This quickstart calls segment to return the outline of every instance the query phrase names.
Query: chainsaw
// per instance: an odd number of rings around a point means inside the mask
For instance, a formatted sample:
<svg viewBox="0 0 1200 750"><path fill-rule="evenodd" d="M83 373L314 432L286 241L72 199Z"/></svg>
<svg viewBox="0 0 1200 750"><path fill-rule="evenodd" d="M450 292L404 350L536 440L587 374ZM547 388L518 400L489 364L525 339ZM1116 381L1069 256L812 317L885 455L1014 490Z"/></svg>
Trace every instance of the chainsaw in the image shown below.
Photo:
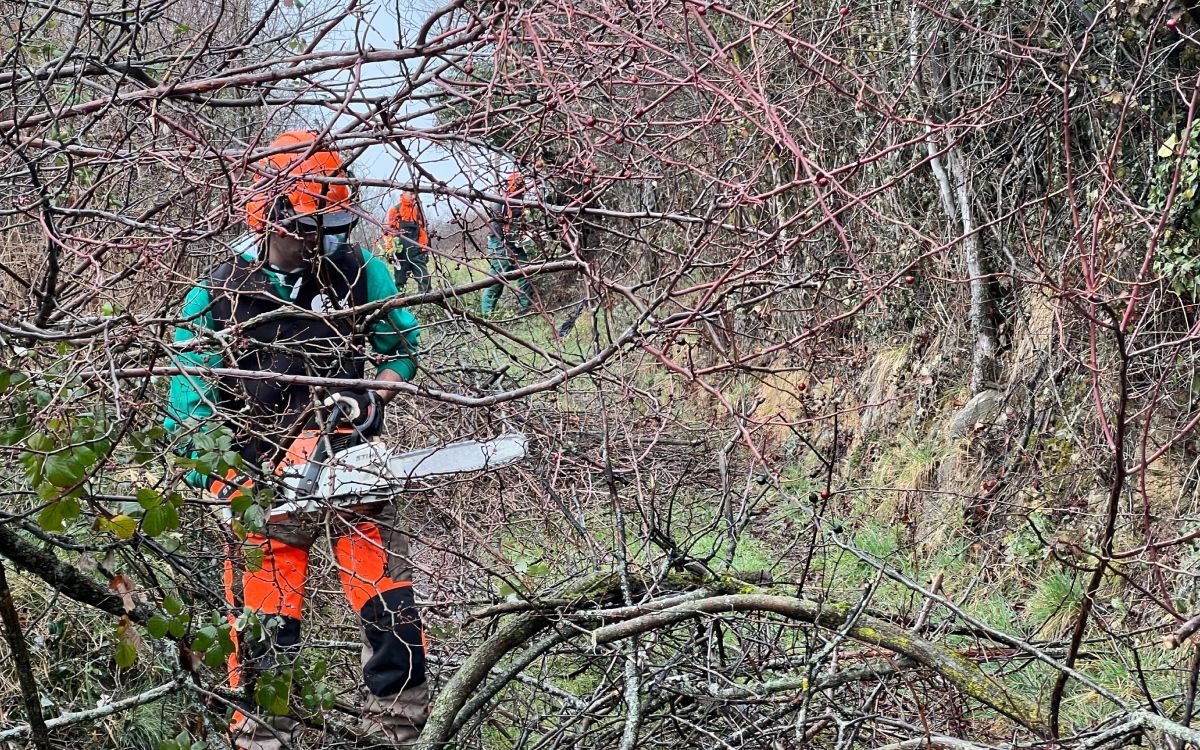
<svg viewBox="0 0 1200 750"><path fill-rule="evenodd" d="M352 428L338 425L340 407L335 406L322 430L304 430L296 438L274 472L276 499L269 512L269 521L276 522L325 510L362 511L391 501L396 493L410 490L422 480L433 477L494 470L517 463L526 457L528 441L524 434L508 433L487 441L470 440L398 453L379 440L368 440ZM253 481L244 474L232 470L227 478L213 481L209 490L221 500L231 500Z"/></svg>

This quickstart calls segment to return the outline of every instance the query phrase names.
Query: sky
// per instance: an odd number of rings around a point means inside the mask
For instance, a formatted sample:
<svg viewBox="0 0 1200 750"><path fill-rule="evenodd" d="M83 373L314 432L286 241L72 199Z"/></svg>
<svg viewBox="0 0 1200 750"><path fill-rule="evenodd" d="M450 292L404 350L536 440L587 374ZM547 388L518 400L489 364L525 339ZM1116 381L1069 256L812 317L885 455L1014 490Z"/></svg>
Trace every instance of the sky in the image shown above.
<svg viewBox="0 0 1200 750"><path fill-rule="evenodd" d="M438 4L429 0L367 0L356 4L358 12L344 17L335 30L323 39L319 49L332 51L354 49L358 46L393 49L412 41L418 30ZM404 145L429 172L453 187L489 189L493 180L485 158L465 152L451 153L429 142L411 141ZM370 147L354 164L355 174L372 179L393 181L398 185L410 182L412 176L396 151L384 145ZM397 87L392 81L401 79L401 62L368 63L362 68L363 93L373 97L383 97L395 92ZM285 18L294 22L304 18L341 12L350 4L349 0L315 0L298 8L284 8ZM428 218L432 221L447 220L466 209L459 200L452 206L447 199L424 194L422 198ZM395 196L375 188L363 190L363 205L381 220ZM330 115L325 109L309 108L300 115L312 119L311 125L323 125ZM340 83L349 83L352 71L340 71L328 77ZM433 126L437 123L432 116L412 121L416 127ZM348 116L342 116L334 127L346 127L354 121Z"/></svg>

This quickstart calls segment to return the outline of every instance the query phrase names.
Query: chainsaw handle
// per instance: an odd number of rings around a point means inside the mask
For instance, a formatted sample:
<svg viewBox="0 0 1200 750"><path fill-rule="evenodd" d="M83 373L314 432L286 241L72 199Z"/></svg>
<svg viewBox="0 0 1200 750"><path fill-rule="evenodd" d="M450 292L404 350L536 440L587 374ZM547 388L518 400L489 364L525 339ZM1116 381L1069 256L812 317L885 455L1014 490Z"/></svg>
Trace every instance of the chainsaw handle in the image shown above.
<svg viewBox="0 0 1200 750"><path fill-rule="evenodd" d="M335 402L330 411L326 422L322 429L320 436L307 462L304 473L297 488L301 496L309 496L313 494L321 471L324 467L322 463L329 455L329 440L335 432L342 415L342 404Z"/></svg>

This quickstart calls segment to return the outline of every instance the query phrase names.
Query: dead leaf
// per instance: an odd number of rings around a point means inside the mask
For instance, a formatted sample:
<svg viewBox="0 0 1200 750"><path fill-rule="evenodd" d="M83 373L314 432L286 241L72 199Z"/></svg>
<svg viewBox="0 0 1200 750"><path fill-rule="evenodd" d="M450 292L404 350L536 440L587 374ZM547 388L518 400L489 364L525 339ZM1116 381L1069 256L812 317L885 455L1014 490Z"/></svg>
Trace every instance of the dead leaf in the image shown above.
<svg viewBox="0 0 1200 750"><path fill-rule="evenodd" d="M136 587L135 583L127 576L123 574L119 574L111 579L108 585L109 589L119 596L127 613L133 612L136 607L132 593Z"/></svg>

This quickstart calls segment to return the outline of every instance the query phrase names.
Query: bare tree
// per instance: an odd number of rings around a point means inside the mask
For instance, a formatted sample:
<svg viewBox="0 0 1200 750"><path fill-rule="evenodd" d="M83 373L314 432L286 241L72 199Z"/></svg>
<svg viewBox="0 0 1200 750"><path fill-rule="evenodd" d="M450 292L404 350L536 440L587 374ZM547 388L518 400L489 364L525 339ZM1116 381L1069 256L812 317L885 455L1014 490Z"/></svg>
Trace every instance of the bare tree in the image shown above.
<svg viewBox="0 0 1200 750"><path fill-rule="evenodd" d="M2 429L0 609L11 657L0 670L0 740L170 747L218 744L237 693L225 686L233 618L220 590L227 526L213 497L184 487L187 472L221 473L239 463L220 429L196 434L187 449L161 428L169 376L236 377L400 390L387 441L408 448L519 431L532 437L534 460L520 468L432 485L395 498L412 530L435 697L421 747L760 747L1183 747L1200 742L1193 724L1200 659L1196 646L1197 341L1198 87L1193 11L1179 3L970 2L734 5L718 2L447 3L390 37L394 21L374 4L18 1L5 4L0 91ZM219 333L173 344L182 299L243 233L239 208L275 133L309 125L352 162L356 187L379 194L414 184L447 223L435 245L435 289L344 313L367 318L404 305L422 321L421 371L413 383L318 378L203 366L191 355L223 343ZM303 645L303 675L280 698L309 730L299 743L352 744L357 716L354 628L326 587L328 560L313 570L313 620ZM488 269L483 226L506 171L524 173L528 262L497 277ZM533 280L532 309L477 314L481 289ZM262 505L236 511L238 524L261 523ZM362 238L378 232L365 202Z"/></svg>

